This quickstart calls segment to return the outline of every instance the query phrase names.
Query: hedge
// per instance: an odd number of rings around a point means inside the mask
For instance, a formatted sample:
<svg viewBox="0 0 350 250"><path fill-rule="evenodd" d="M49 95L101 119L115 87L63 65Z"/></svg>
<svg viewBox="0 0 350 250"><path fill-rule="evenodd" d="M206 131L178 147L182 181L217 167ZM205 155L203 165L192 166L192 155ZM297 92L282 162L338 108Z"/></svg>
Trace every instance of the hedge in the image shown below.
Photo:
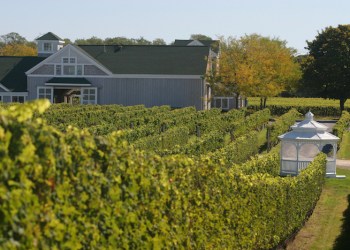
<svg viewBox="0 0 350 250"><path fill-rule="evenodd" d="M160 157L155 154L135 150L125 141L121 141L122 132L116 132L104 137L91 136L88 131L69 127L65 134L47 125L43 119L32 119L33 113L42 111L48 106L48 102L41 100L10 108L0 113L0 249L7 249L210 249L214 248L231 249L271 249L302 225L307 214L317 201L324 180L326 159L322 153L299 176L282 178L260 173L247 175L237 169L220 164L215 164L208 158L203 158L199 161L180 156Z"/></svg>
<svg viewBox="0 0 350 250"><path fill-rule="evenodd" d="M341 116L339 120L338 120L333 128L333 134L339 137L340 139L338 142L338 146L340 145L344 132L349 129L350 125L350 116L349 112L345 111L343 111Z"/></svg>

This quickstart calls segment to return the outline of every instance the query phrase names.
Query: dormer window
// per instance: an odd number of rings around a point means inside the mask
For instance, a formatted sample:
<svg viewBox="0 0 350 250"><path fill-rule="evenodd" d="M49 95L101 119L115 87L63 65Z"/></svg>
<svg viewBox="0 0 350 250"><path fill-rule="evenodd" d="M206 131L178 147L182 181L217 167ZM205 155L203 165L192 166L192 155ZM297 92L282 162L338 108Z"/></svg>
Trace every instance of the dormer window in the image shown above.
<svg viewBox="0 0 350 250"><path fill-rule="evenodd" d="M44 51L52 51L52 44L50 43L44 43Z"/></svg>

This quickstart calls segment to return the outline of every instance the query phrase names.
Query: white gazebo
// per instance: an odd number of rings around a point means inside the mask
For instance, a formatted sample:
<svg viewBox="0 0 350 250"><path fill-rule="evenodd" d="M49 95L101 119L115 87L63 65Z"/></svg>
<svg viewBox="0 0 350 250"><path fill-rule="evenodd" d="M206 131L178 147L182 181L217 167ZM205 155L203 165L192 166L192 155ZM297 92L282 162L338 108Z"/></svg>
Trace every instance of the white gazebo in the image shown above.
<svg viewBox="0 0 350 250"><path fill-rule="evenodd" d="M302 121L291 126L292 131L279 136L281 143L281 163L280 174L281 176L292 175L297 175L302 170L306 168L309 163L313 161L314 157L321 151L327 154L327 162L326 177L336 177L336 162L337 142L339 138L327 132L327 126L321 124L313 120L313 114L309 111L305 116L305 120Z"/></svg>

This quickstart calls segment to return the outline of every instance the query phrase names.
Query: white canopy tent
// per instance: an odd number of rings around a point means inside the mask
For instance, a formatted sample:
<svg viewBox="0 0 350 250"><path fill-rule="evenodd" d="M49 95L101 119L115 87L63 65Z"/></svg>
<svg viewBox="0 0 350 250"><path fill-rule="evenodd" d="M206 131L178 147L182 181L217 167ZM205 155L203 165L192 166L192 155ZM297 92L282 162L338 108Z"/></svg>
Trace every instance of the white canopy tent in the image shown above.
<svg viewBox="0 0 350 250"><path fill-rule="evenodd" d="M327 132L327 126L321 124L313 120L314 115L309 111L305 116L305 120L292 126L291 127L292 131L279 136L281 143L281 167L280 172L281 176L292 175L297 175L302 170L306 168L309 163L313 161L314 157L321 151L327 154L327 164L326 177L336 177L336 162L337 142L339 138Z"/></svg>

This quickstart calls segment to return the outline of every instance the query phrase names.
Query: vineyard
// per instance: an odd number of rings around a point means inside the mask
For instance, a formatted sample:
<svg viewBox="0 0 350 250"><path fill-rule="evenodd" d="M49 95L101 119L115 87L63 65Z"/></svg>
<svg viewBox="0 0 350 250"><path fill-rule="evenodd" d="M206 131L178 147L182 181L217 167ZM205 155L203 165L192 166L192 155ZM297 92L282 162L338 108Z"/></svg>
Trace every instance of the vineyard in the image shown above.
<svg viewBox="0 0 350 250"><path fill-rule="evenodd" d="M243 109L223 113L219 110L197 111L192 107L172 110L168 106L148 108L141 106L51 105L42 99L34 102L20 105L3 105L0 112L0 249L223 249L271 249L281 243L300 227L317 202L324 181L326 157L322 153L297 177L279 177L279 148L277 136L285 132L301 115L297 110L291 109L276 117L274 123L270 123L271 115L270 109L255 111Z"/></svg>
<svg viewBox="0 0 350 250"><path fill-rule="evenodd" d="M339 107L339 101L337 100L317 98L288 98L274 97L267 99L267 106L270 110L272 114L277 116L281 115L286 112L290 109L293 108L297 109L300 113L304 114L311 110L313 114L317 116L326 117L339 117L341 114ZM252 110L260 110L260 98L256 97L249 97L248 100L249 105ZM350 112L350 99L345 104L345 110Z"/></svg>

